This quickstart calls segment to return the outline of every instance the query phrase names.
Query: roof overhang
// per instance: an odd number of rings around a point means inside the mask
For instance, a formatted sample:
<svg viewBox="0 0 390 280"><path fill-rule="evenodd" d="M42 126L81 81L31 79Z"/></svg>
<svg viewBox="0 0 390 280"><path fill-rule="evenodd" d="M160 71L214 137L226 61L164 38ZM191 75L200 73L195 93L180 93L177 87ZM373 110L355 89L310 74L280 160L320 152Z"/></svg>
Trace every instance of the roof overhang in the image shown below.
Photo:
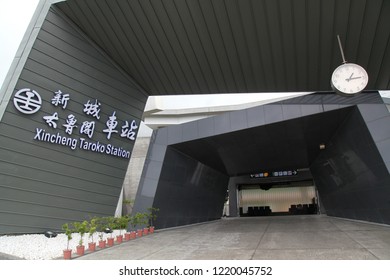
<svg viewBox="0 0 390 280"><path fill-rule="evenodd" d="M288 0L284 1L266 0L156 0L150 1L128 0L113 1L97 0L69 0L54 4L67 16L92 40L151 95L256 92L329 91L331 73L342 61L337 40L339 34L347 61L359 64L365 68L370 76L367 90L383 90L390 89L390 30L389 26L390 10L390 1L382 0Z"/></svg>

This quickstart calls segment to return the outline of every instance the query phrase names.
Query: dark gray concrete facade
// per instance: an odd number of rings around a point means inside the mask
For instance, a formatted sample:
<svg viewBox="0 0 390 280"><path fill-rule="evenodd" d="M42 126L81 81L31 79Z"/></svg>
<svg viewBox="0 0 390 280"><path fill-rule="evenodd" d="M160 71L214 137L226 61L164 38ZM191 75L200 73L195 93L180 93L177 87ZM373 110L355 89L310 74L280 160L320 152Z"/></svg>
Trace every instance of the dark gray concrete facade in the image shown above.
<svg viewBox="0 0 390 280"><path fill-rule="evenodd" d="M114 215L129 159L111 154L119 154L119 148L131 153L134 141L120 135L124 121L131 123L134 119L139 126L147 96L144 91L128 76L59 10L53 5L47 13L36 39L31 42L32 46L9 100L1 100L6 106L0 125L0 233L30 233L41 232L47 229L60 230L62 224L71 221L87 219L93 216ZM26 88L34 90L41 96L42 105L39 111L33 114L24 114L17 110L13 102L16 92ZM52 100L58 91L69 95L66 107L53 105ZM99 119L84 112L87 103L92 104L100 103ZM90 136L80 132L84 121L94 122L94 133ZM107 129L107 123L113 115L117 125L109 140L104 130ZM66 124L72 114L77 121L71 136L66 131ZM51 116L57 114L56 128L46 123L44 117Z"/></svg>
<svg viewBox="0 0 390 280"><path fill-rule="evenodd" d="M222 204L228 188L231 195L230 212L232 216L237 216L237 206L234 194L238 177L242 181L246 177L252 184L261 183L263 179L249 179L249 174L266 170L309 169L308 173L289 178L289 180L299 180L308 176L314 180L327 213L336 216L382 223L390 223L388 196L389 190L389 164L390 132L388 124L390 116L385 105L377 92L359 94L354 97L344 97L329 93L318 93L275 103L229 113L218 116L180 125L160 129L154 133L136 200L135 211L140 211L152 206L162 209L156 222L160 228L187 224L219 218L222 214ZM210 172L215 174L211 184L215 191L203 187L205 182L210 183ZM336 170L331 173L326 163ZM326 148L321 150L319 144L324 144ZM274 178L275 183L282 179ZM205 173L198 170L210 170ZM207 212L203 207L210 207Z"/></svg>

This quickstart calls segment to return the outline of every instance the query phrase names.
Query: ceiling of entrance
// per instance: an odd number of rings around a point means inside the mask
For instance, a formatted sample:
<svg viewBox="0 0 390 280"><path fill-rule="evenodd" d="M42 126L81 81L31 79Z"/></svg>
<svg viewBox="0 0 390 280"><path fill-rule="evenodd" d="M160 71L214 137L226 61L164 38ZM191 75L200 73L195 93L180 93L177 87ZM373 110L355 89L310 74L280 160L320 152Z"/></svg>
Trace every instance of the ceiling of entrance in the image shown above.
<svg viewBox="0 0 390 280"><path fill-rule="evenodd" d="M214 136L172 145L172 147L197 160L213 168L231 176L236 176L267 171L289 170L309 167L312 161L317 157L320 152L320 144L328 143L330 138L335 135L338 128L354 107L345 108L271 124Z"/></svg>
<svg viewBox="0 0 390 280"><path fill-rule="evenodd" d="M390 10L390 1L383 0L198 0L69 0L56 4L76 25L126 72L151 95L248 92L307 91L330 91L330 74L342 61L336 36L340 35L347 61L359 64L366 68L370 78L367 89L376 90L390 89L390 30L389 26Z"/></svg>

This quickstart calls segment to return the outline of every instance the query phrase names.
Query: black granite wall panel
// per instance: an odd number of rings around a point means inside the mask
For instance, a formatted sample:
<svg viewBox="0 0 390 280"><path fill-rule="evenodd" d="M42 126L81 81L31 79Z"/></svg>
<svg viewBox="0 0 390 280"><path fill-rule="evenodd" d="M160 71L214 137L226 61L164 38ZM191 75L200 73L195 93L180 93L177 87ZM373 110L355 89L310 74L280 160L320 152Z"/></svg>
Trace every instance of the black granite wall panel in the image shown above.
<svg viewBox="0 0 390 280"><path fill-rule="evenodd" d="M369 106L371 110L381 110L383 105L360 105L352 110L350 116L346 119L325 149L311 165L311 170L322 201L326 209L328 215L374 222L390 224L390 176L381 153L379 151L371 133L367 126L366 120L363 118L360 110L364 111ZM383 131L388 129L382 126Z"/></svg>
<svg viewBox="0 0 390 280"><path fill-rule="evenodd" d="M229 177L170 147L168 147L166 153L164 164L162 168L160 178L154 200L153 206L160 209L156 223L157 228L163 228L202 222L221 218L223 208L224 200L228 185Z"/></svg>

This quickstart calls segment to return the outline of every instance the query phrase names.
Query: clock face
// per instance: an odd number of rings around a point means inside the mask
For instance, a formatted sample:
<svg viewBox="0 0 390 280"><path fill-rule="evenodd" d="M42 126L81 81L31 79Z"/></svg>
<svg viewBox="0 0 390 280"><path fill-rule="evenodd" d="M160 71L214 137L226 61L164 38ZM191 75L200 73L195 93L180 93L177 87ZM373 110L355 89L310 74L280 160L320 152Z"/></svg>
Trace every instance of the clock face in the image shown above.
<svg viewBox="0 0 390 280"><path fill-rule="evenodd" d="M356 64L350 63L345 63L336 68L333 73L331 79L331 84L334 90L348 95L352 95L357 93L363 90L367 86L368 82L368 77L367 73L364 68Z"/></svg>

